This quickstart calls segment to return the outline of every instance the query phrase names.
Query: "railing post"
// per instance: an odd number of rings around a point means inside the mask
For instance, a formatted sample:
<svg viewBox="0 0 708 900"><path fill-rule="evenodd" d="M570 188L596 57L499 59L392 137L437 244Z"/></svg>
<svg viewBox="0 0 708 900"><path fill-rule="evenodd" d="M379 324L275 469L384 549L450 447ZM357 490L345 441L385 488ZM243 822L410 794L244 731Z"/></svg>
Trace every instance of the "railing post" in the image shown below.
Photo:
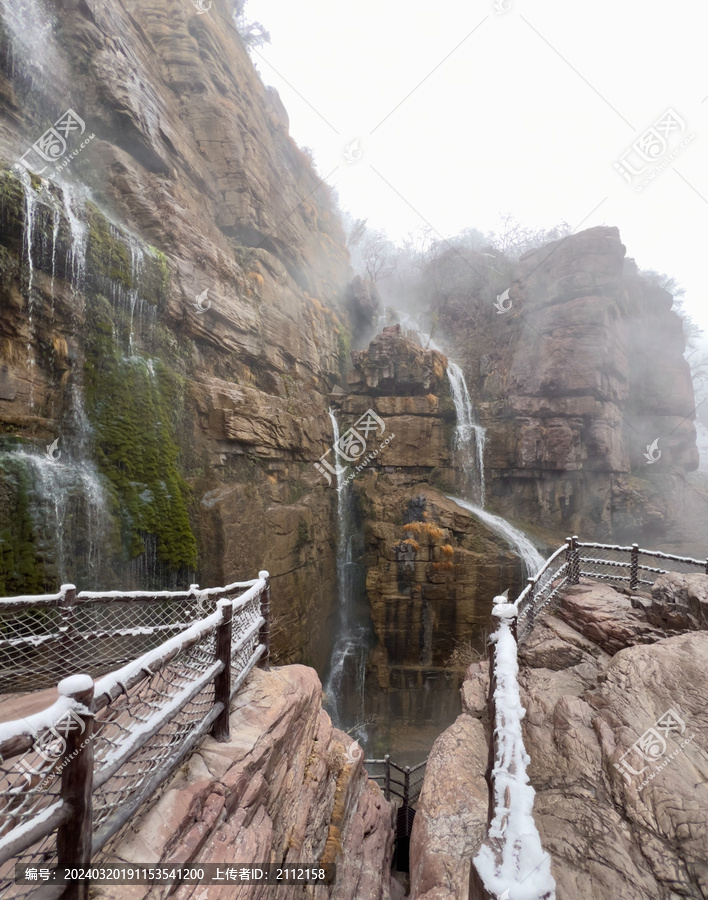
<svg viewBox="0 0 708 900"><path fill-rule="evenodd" d="M409 805L410 785L410 766L406 766L404 774L404 790L403 807L407 809Z"/></svg>
<svg viewBox="0 0 708 900"><path fill-rule="evenodd" d="M94 754L92 741L94 720L93 712L81 713L71 710L53 729L62 735L65 744L61 775L61 798L69 809L69 818L57 830L57 864L59 868L89 867L91 860L92 838L92 798ZM94 691L93 679L86 674L61 681L57 688L60 695L71 697L92 711ZM89 900L89 880L81 880L68 885L62 896L65 900Z"/></svg>
<svg viewBox="0 0 708 900"><path fill-rule="evenodd" d="M390 802L391 796L391 784L390 761L390 755L386 754L384 758L385 762L385 771L384 792L386 800Z"/></svg>
<svg viewBox="0 0 708 900"><path fill-rule="evenodd" d="M567 578L569 584L572 572L572 565L573 561L572 556L573 544L573 540L571 536L567 536L565 540L566 540L566 552L565 557Z"/></svg>
<svg viewBox="0 0 708 900"><path fill-rule="evenodd" d="M216 675L214 703L223 703L223 707L212 727L212 735L217 741L222 742L228 741L230 737L229 719L230 713L231 683L231 660L232 626L233 609L232 602L227 600L219 600L218 605L222 608L223 619L216 632L216 658L224 663L224 667L221 672Z"/></svg>
<svg viewBox="0 0 708 900"><path fill-rule="evenodd" d="M263 570L259 572L259 578L265 580L265 586L261 594L261 614L265 621L261 627L259 635L259 643L265 646L265 651L259 662L259 666L268 671L270 670L270 603L271 599L270 586L270 577L267 571Z"/></svg>
<svg viewBox="0 0 708 900"><path fill-rule="evenodd" d="M74 606L76 598L76 587L72 584L65 584L60 587L61 598L59 606L61 614L61 621L59 625L61 653L64 659L67 660L71 658L71 645L73 638L73 626Z"/></svg>
<svg viewBox="0 0 708 900"><path fill-rule="evenodd" d="M535 579L530 576L527 580L527 584L529 587L527 595L527 601L530 608L532 607L534 600L535 596Z"/></svg>
<svg viewBox="0 0 708 900"><path fill-rule="evenodd" d="M194 596L194 611L195 617L200 612L204 612L204 610L200 608L199 603L199 584L191 584L189 590Z"/></svg>
<svg viewBox="0 0 708 900"><path fill-rule="evenodd" d="M630 573L630 590L636 590L638 586L638 544L633 543L631 552Z"/></svg>
<svg viewBox="0 0 708 900"><path fill-rule="evenodd" d="M580 579L580 566L578 542L578 535L573 535L571 539L570 567L569 572L569 583L575 585L579 583Z"/></svg>

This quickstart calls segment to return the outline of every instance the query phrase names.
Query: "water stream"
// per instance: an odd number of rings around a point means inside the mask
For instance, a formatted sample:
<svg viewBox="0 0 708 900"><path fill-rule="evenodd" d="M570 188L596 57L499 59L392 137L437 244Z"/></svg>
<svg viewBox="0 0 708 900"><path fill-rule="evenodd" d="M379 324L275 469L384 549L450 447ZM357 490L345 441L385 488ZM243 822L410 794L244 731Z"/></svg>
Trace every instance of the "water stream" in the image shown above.
<svg viewBox="0 0 708 900"><path fill-rule="evenodd" d="M32 523L32 544L36 550L36 559L43 572L47 589L53 589L66 582L78 582L82 588L102 588L103 564L114 524L109 513L104 482L93 460L91 428L84 408L80 366L74 366L70 382L65 389L68 401L56 440L45 448L25 445L7 446L0 454L0 469L9 482L26 492L27 513ZM85 264L87 228L77 214L75 192L63 183L61 199L48 189L44 181L35 190L28 172L21 170L19 176L24 189L25 217L23 257L25 275L23 281L28 321L27 363L30 385L28 403L30 415L35 413L33 368L42 312L35 286L36 273L45 267L50 274L51 309L53 317L55 298L55 278L61 267L57 265L57 253L63 221L70 235L66 272L70 272L73 290L80 289ZM39 230L46 225L47 236Z"/></svg>
<svg viewBox="0 0 708 900"><path fill-rule="evenodd" d="M485 429L478 423L464 375L460 366L448 358L447 374L456 411L456 424L454 449L457 463L465 475L466 489L480 506L484 507L485 497L484 463ZM414 335L422 347L447 354L429 335L421 330L417 322L407 314L398 312L402 329Z"/></svg>
<svg viewBox="0 0 708 900"><path fill-rule="evenodd" d="M466 500L452 496L447 496L459 506L472 513L491 528L496 533L503 537L521 559L525 568L525 578L533 576L543 564L544 560L525 534L500 516L494 515Z"/></svg>
<svg viewBox="0 0 708 900"><path fill-rule="evenodd" d="M447 372L451 387L451 394L455 406L457 419L455 438L455 448L458 462L465 471L468 490L475 502L451 496L449 498L484 522L496 533L503 537L520 557L525 567L525 577L530 577L540 568L544 560L524 533L500 516L484 511L485 490L484 463L485 429L478 424L462 369L456 363L449 361ZM415 334L422 346L445 352L420 329L417 323L406 314L400 314L402 328Z"/></svg>
<svg viewBox="0 0 708 900"><path fill-rule="evenodd" d="M369 629L358 608L362 592L361 566L356 557L358 538L353 503L351 484L346 484L347 469L338 465L336 469L337 489L337 572L338 604L335 637L329 672L324 684L325 706L336 727L345 728L357 727L357 736L364 740L363 710L366 670L369 642ZM337 446L340 436L339 426L334 411L330 409L329 414L333 430L333 445ZM344 690L345 680L350 689Z"/></svg>

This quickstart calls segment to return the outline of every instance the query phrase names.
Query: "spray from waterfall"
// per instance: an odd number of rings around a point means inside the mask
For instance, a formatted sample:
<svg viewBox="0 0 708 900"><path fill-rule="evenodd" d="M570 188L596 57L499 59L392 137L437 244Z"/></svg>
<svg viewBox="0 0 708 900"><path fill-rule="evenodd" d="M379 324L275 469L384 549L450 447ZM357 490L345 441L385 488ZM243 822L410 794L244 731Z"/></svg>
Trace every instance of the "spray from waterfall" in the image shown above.
<svg viewBox="0 0 708 900"><path fill-rule="evenodd" d="M25 484L27 511L32 523L32 539L36 558L50 584L76 581L88 588L101 588L102 568L113 525L103 481L92 458L92 432L83 406L82 369L78 364L72 368L72 379L62 392L68 400L56 440L49 448L22 445L4 450L0 455L0 469L15 486ZM34 389L37 343L54 317L56 281L59 273L66 272L75 294L82 284L86 255L87 227L78 215L76 193L68 184L61 184L61 193L51 190L46 182L33 180L23 167L18 176L24 191L23 279L28 327L26 361L29 385L28 410L34 415ZM51 298L51 319L45 322L37 280L40 270L52 276L47 282ZM63 267L57 257L63 234L68 236L67 260Z"/></svg>
<svg viewBox="0 0 708 900"><path fill-rule="evenodd" d="M31 414L34 407L34 383L33 372L35 361L33 342L34 334L35 305L34 276L35 269L34 256L35 233L37 218L38 200L28 172L24 170L19 174L23 185L25 205L24 240L24 253L26 258L27 272L26 278L28 327L27 352L26 362L29 373L29 410Z"/></svg>
<svg viewBox="0 0 708 900"><path fill-rule="evenodd" d="M461 498L449 496L448 499L453 500L456 504L472 513L486 524L496 533L505 539L510 546L520 557L524 565L526 578L533 576L543 565L544 560L525 534L501 517L493 514Z"/></svg>

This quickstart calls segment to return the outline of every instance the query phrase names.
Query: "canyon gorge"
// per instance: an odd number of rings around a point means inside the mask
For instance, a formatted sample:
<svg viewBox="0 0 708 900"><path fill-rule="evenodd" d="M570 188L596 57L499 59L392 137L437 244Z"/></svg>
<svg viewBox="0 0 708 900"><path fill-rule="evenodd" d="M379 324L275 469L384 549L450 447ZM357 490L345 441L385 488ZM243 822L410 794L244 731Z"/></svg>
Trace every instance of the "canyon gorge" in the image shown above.
<svg viewBox="0 0 708 900"><path fill-rule="evenodd" d="M390 753L408 765L423 760L444 728L434 764L440 794L424 792L411 881L430 900L440 879L431 844L453 801L449 769L468 767L464 787L480 797L488 743L482 735L485 645L495 596L516 597L539 564L569 536L704 557L708 507L691 479L698 468L694 392L682 324L670 293L644 277L613 224L591 227L508 260L505 284L481 283L475 297L429 307L387 308L352 265L336 197L289 134L288 117L276 91L262 82L224 0L201 16L188 1L75 0L30 4L0 0L0 596L53 592L67 582L83 590L168 589L222 585L270 572L272 592L271 654L276 674L257 673L233 719L243 738L226 764L221 743L202 750L133 837L115 850L123 860L134 858L146 833L174 856L200 822L197 846L218 862L220 839L249 857L312 848L344 846L342 897L394 897L403 890L376 874L390 866L393 836L388 803L345 754L347 731L372 758ZM526 649L530 718L546 713L588 723L590 681L609 710L610 656L631 646L637 668L648 667L639 638L608 647L608 637L572 630L566 616ZM60 169L29 148L70 110L74 117L63 134L70 163ZM562 844L550 797L561 788L548 778L542 796L542 832ZM704 876L694 846L676 884ZM530 753L552 770L551 737L539 738ZM449 871L462 872L472 838L450 851ZM694 634L667 639L665 653L688 653ZM467 824L476 836L486 816L486 798ZM546 665L544 640L567 662ZM555 709L564 685L578 702ZM332 445L352 451L346 473ZM658 438L661 457L647 465L647 451ZM474 253L461 259L462 270L479 265ZM255 737L257 727L269 735L265 750ZM239 796L229 807L221 784ZM493 305L507 287L507 309ZM638 838L625 835L628 859Z"/></svg>

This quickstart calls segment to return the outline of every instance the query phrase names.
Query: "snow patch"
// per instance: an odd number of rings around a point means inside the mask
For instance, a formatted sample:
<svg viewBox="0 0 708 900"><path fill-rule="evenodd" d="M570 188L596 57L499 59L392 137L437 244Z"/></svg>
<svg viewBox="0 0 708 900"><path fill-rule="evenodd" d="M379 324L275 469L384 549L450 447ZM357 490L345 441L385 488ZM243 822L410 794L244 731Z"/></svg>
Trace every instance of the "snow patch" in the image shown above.
<svg viewBox="0 0 708 900"><path fill-rule="evenodd" d="M497 741L497 751L493 770L495 814L490 826L487 843L483 844L473 862L488 891L498 896L504 893L511 900L538 900L542 897L555 900L555 882L551 874L550 857L544 850L532 814L535 792L530 784L526 770L530 760L523 743L521 722L526 713L521 704L518 682L517 646L507 620L503 618L491 639L495 646L495 734ZM495 609L508 606L499 604Z"/></svg>
<svg viewBox="0 0 708 900"><path fill-rule="evenodd" d="M6 741L19 736L30 736L35 737L39 734L52 728L71 710L84 715L90 715L90 711L85 706L66 696L60 696L58 700L51 706L44 710L10 722L0 723L0 745Z"/></svg>
<svg viewBox="0 0 708 900"><path fill-rule="evenodd" d="M93 678L87 674L77 674L65 678L57 684L57 690L60 695L66 696L87 691L93 687Z"/></svg>

